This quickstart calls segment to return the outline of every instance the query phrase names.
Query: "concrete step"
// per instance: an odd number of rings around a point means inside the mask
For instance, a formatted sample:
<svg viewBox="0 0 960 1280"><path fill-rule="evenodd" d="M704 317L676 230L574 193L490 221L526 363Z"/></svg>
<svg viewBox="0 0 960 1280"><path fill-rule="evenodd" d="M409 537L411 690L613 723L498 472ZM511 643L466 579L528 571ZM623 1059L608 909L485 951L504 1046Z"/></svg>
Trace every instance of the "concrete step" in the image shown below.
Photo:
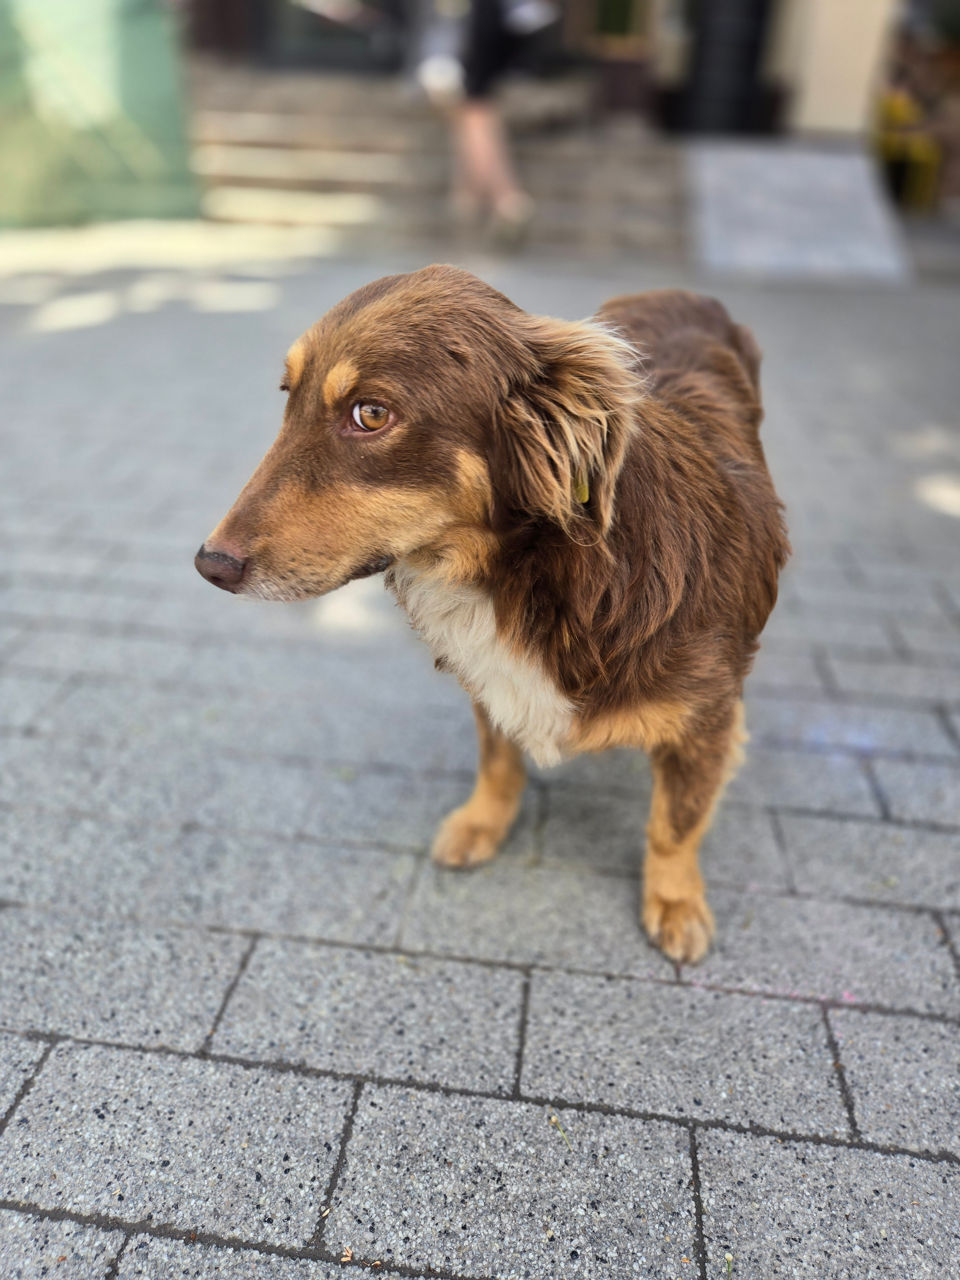
<svg viewBox="0 0 960 1280"><path fill-rule="evenodd" d="M282 71L227 65L208 60L195 61L190 79L190 100L195 112L248 112L287 115L321 116L342 122L358 115L382 120L420 122L437 119L437 112L414 81L408 77L301 71ZM578 73L545 80L527 78L509 79L502 87L497 99L508 123L520 128L557 126L590 119L592 115L593 87L591 76Z"/></svg>
<svg viewBox="0 0 960 1280"><path fill-rule="evenodd" d="M225 186L212 188L205 197L204 210L208 217L217 221L329 229L350 237L352 243L370 246L384 244L447 241L459 235L451 221L446 200L413 194L388 199L367 193L325 192ZM672 259L680 254L683 243L683 229L675 217L641 209L554 200L539 202L530 238L532 244L581 245L591 249L642 248L663 254Z"/></svg>
<svg viewBox="0 0 960 1280"><path fill-rule="evenodd" d="M193 149L192 169L212 186L262 187L325 192L341 190L387 194L403 191L440 195L449 190L450 160L446 153L351 152L321 149L200 144ZM679 191L679 174L671 156L646 155L638 165L624 165L607 158L589 167L589 181L585 184L583 162L554 154L548 144L538 149L517 149L517 164L526 187L535 198L588 198L592 201L634 201L652 209L663 209L676 203Z"/></svg>

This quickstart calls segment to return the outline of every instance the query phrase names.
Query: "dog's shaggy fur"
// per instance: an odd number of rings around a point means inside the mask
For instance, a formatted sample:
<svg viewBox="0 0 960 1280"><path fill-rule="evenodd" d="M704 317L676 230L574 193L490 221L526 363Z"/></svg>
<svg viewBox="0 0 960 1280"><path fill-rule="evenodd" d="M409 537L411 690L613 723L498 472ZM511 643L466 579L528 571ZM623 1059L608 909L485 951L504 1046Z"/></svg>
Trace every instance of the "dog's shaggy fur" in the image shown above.
<svg viewBox="0 0 960 1280"><path fill-rule="evenodd" d="M323 594L356 577L387 569L387 581L442 666L454 672L473 699L479 735L479 766L475 792L439 828L432 855L445 866L472 866L493 856L516 815L524 782L523 751L546 765L584 751L631 745L649 751L655 779L645 862L643 922L650 937L675 961L701 958L714 928L697 862L698 846L743 742L741 691L790 548L760 442L759 353L749 331L733 323L719 302L676 290L612 299L591 322L573 323L529 315L466 271L435 267L373 282L341 302L290 348L283 387L289 393L282 431L234 506L198 553L197 567L218 586L264 598L287 600Z"/></svg>

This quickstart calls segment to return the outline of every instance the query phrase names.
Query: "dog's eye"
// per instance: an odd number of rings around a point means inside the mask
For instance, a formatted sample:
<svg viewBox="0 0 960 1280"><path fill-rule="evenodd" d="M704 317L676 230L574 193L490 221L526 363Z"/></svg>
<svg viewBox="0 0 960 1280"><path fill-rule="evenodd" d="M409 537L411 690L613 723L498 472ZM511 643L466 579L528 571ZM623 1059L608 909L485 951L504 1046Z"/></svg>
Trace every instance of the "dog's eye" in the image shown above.
<svg viewBox="0 0 960 1280"><path fill-rule="evenodd" d="M390 416L389 410L381 404L370 402L357 402L352 409L352 418L355 425L364 431L371 432L378 431L387 424Z"/></svg>

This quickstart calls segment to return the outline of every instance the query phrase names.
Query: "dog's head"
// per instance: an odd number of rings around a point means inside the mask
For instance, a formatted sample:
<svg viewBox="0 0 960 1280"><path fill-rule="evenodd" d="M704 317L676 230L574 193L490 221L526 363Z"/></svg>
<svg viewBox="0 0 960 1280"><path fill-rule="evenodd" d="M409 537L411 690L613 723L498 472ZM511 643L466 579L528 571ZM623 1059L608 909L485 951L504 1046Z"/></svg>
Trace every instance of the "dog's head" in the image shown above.
<svg viewBox="0 0 960 1280"><path fill-rule="evenodd" d="M564 530L602 537L612 518L615 485L636 410L638 385L632 348L599 326L532 317L464 270L436 266L374 282L345 299L296 341L287 354L283 384L288 399L280 433L235 503L198 552L196 566L214 584L230 591L283 601L315 596L416 554L470 561L513 523L550 522Z"/></svg>

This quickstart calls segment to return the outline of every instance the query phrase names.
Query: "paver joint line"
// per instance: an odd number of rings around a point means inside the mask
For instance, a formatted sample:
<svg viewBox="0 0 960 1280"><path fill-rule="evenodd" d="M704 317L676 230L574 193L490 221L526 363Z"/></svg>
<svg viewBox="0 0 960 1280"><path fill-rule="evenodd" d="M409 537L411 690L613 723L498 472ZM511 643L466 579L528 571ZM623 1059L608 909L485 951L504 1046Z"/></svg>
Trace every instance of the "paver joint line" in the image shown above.
<svg viewBox="0 0 960 1280"><path fill-rule="evenodd" d="M831 1055L833 1067L845 1108L852 1138L859 1140L862 1136L857 1122L853 1097L845 1073L836 1036L830 1022L826 1005L821 1003L822 1021Z"/></svg>
<svg viewBox="0 0 960 1280"><path fill-rule="evenodd" d="M955 938L954 931L950 929L944 912L940 910L932 910L931 914L943 936L944 942L953 960L958 979L960 979L960 936ZM960 926L958 926L958 935L960 935Z"/></svg>
<svg viewBox="0 0 960 1280"><path fill-rule="evenodd" d="M2 1137L14 1115L19 1105L30 1091L38 1075L61 1038L55 1037L46 1041L46 1047L42 1052L15 1094L13 1099L3 1116L0 1116L0 1137Z"/></svg>
<svg viewBox="0 0 960 1280"><path fill-rule="evenodd" d="M528 967L525 972L521 995L521 1002L518 1020L517 1045L514 1073L513 1086L511 1096L515 1099L521 1098L521 1081L528 1023L529 1013L532 967Z"/></svg>
<svg viewBox="0 0 960 1280"><path fill-rule="evenodd" d="M110 1261L104 1274L103 1280L116 1280L119 1273L119 1265L121 1260L132 1237L130 1234L124 1235L116 1252Z"/></svg>
<svg viewBox="0 0 960 1280"><path fill-rule="evenodd" d="M200 1052L201 1056L208 1056L214 1039L231 998L248 967L257 945L260 934L254 933L240 959L236 972L227 986L220 1004L204 1039Z"/></svg>
<svg viewBox="0 0 960 1280"><path fill-rule="evenodd" d="M252 1252L262 1256L286 1258L295 1261L313 1261L337 1264L347 1270L363 1270L369 1274L382 1275L388 1280L393 1276L410 1277L414 1280L498 1280L498 1277L451 1272L443 1268L409 1266L398 1262L391 1262L386 1270L371 1271L372 1259L355 1257L345 1261L340 1254L308 1244L301 1246L288 1246L178 1227L145 1219L130 1223L111 1215L78 1212L62 1208L53 1209L23 1201L0 1199L0 1210L7 1210L55 1222L70 1222L107 1231L123 1233L124 1237L115 1259L117 1263L132 1238L138 1235L145 1235L156 1239L173 1240L192 1245L208 1246L230 1250ZM109 1269L102 1280L110 1280Z"/></svg>
<svg viewBox="0 0 960 1280"><path fill-rule="evenodd" d="M873 767L869 756L860 755L861 768L879 809L882 822L886 821L891 817L892 811L888 798Z"/></svg>
<svg viewBox="0 0 960 1280"><path fill-rule="evenodd" d="M691 1182L694 1202L695 1218L695 1237L696 1259L700 1280L708 1280L707 1271L707 1257L703 1221L703 1209L698 1152L695 1126L691 1124L689 1128L689 1135L691 1171Z"/></svg>
<svg viewBox="0 0 960 1280"><path fill-rule="evenodd" d="M927 1150L852 1138L782 1129L751 1122L739 1123L717 1119L705 1119L626 1107L608 1103L532 1094L513 1095L473 1088L457 1087L431 1082L334 1070L278 1061L254 1060L233 1055L182 1051L164 1046L154 1047L67 1036L57 1036L50 1039L50 1049L60 1044L120 1049L130 1053L223 1064L253 1070L353 1083L356 1101L352 1109L354 1116L363 1086L404 1088L417 1092L453 1098L470 1098L500 1102L514 1101L555 1111L565 1110L586 1114L598 1114L621 1118L665 1123L685 1129L714 1130L813 1145L868 1151L883 1155L912 1157L928 1163L943 1163L960 1166L960 1153L944 1150ZM346 1125L335 1170L342 1170L348 1137ZM36 1040L47 1040L42 1033L15 1033ZM834 1007L851 1010L855 1007L840 1003ZM12 1106L7 1117L8 1122L16 1108Z"/></svg>
<svg viewBox="0 0 960 1280"><path fill-rule="evenodd" d="M325 1249L324 1240L327 1215L346 1160L348 1144L352 1135L354 1123L364 1083L357 1080L354 1085L345 1117L336 1159L323 1194L323 1202L319 1210L316 1224L310 1243L319 1250Z"/></svg>

